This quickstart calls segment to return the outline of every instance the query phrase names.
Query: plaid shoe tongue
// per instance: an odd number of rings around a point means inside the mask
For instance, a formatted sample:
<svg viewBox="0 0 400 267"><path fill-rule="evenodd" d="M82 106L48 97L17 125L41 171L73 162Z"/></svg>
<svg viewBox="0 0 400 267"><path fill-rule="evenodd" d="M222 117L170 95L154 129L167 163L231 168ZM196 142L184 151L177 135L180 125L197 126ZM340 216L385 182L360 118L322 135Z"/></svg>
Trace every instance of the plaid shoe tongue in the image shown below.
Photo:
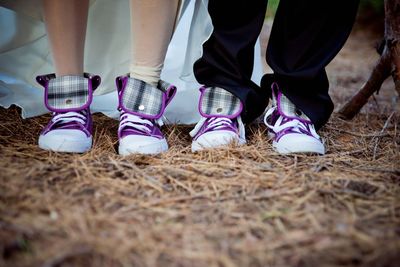
<svg viewBox="0 0 400 267"><path fill-rule="evenodd" d="M45 104L48 109L53 112L60 113L71 111L80 111L88 108L92 101L94 91L100 83L101 80L99 76L86 73L83 76L71 75L56 77L55 74L49 74L37 76L36 78L39 84L43 86L45 90Z"/></svg>
<svg viewBox="0 0 400 267"><path fill-rule="evenodd" d="M228 91L222 88L216 87L201 87L200 90L201 94L199 102L199 111L202 116L208 118L216 117L223 118L228 118L232 119L238 117L242 111L243 106L239 98L234 95Z"/></svg>
<svg viewBox="0 0 400 267"><path fill-rule="evenodd" d="M159 119L163 114L167 105L170 103L176 92L176 87L160 80L157 87L148 84L143 81L127 76L117 77L117 83L119 99L119 109L126 113L138 116L147 119Z"/></svg>
<svg viewBox="0 0 400 267"><path fill-rule="evenodd" d="M310 119L299 109L284 95L283 95L279 89L275 89L274 91L275 91L272 95L273 104L276 105L277 109L278 109L278 113L288 119L299 119L304 122L311 123ZM272 122L273 121L277 118L273 117L275 118L271 118Z"/></svg>

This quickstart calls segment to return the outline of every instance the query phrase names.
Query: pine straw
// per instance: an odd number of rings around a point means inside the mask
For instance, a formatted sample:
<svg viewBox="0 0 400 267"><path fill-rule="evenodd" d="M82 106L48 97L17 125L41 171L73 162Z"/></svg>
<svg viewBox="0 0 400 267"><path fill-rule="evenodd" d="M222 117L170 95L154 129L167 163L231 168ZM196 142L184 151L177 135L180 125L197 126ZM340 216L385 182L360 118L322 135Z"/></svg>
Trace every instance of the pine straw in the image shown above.
<svg viewBox="0 0 400 267"><path fill-rule="evenodd" d="M25 120L19 118L18 109L0 110L2 124L0 130L1 167L0 182L0 246L2 254L1 265L10 266L260 266L394 266L400 262L400 151L399 116L394 113L384 116L360 115L352 123L343 121L334 116L322 132L328 150L325 156L308 155L282 156L273 151L262 124L248 127L249 145L194 154L190 152L189 127L171 126L165 128L171 148L169 152L157 157L141 156L120 157L116 153L116 136L117 122L102 115L95 115L95 138L93 151L83 155L59 154L40 150L36 145L38 133L48 119L48 115Z"/></svg>
<svg viewBox="0 0 400 267"><path fill-rule="evenodd" d="M390 81L383 86L379 96L369 102L363 112L351 122L342 121L335 116L321 132L328 150L325 156L306 155L282 156L272 150L263 125L250 125L247 131L249 144L242 147L211 151L195 154L190 152L189 126L169 126L165 128L171 148L169 152L157 157L138 156L122 157L116 155L116 139L117 121L95 114L95 139L93 151L83 155L56 154L40 150L36 145L39 132L48 119L49 115L25 120L20 119L17 109L0 110L0 234L1 266L214 266L223 267L240 266L400 266L400 159L399 106L394 99L394 90ZM365 81L377 57L372 47L380 37L363 30L354 32L345 47L329 67L333 99L339 108Z"/></svg>

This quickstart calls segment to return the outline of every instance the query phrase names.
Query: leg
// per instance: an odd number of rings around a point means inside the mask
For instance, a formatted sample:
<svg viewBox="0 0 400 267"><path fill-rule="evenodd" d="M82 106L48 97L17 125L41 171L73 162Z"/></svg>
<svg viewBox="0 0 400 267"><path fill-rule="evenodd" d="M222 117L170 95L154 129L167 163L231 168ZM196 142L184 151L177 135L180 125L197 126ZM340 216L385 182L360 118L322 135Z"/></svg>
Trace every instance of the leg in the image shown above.
<svg viewBox="0 0 400 267"><path fill-rule="evenodd" d="M117 78L117 85L119 93L119 105L121 109L120 124L118 132L119 140L119 154L123 155L127 155L136 153L141 154L157 154L165 151L169 148L167 142L160 128L160 123L165 107L173 96L175 91L174 86L169 86L162 82L159 83L160 75L167 50L175 25L179 4L179 0L131 0L131 21L132 43L132 55L129 76L122 76Z"/></svg>
<svg viewBox="0 0 400 267"><path fill-rule="evenodd" d="M357 13L358 0L323 1L315 0L301 0L295 1L281 0L276 15L267 51L267 61L274 71L273 76L268 75L263 78L262 88L269 89L272 81L278 81L281 90L298 108L306 114L318 129L327 121L333 109L333 104L328 93L329 84L325 70L325 66L333 59L343 46L349 35Z"/></svg>
<svg viewBox="0 0 400 267"><path fill-rule="evenodd" d="M63 152L82 153L87 151L91 148L92 142L92 121L89 107L91 103L93 90L100 84L100 77L83 74L83 64L84 48L88 10L88 0L44 0L44 16L50 45L52 52L56 75L52 74L38 76L37 80L45 89L45 105L52 113L52 118L39 136L39 147L48 150Z"/></svg>
<svg viewBox="0 0 400 267"><path fill-rule="evenodd" d="M57 76L70 75L82 75L83 70L84 47L88 12L88 0L43 0L44 10L44 18L45 22Z"/></svg>
<svg viewBox="0 0 400 267"><path fill-rule="evenodd" d="M177 14L179 6L179 0L130 0L131 12L131 33L132 39L131 60L130 71L131 77L133 77L153 85L157 85L163 65L168 46L172 36L176 21Z"/></svg>
<svg viewBox="0 0 400 267"><path fill-rule="evenodd" d="M263 112L268 102L268 90L262 90L250 80L253 69L254 53L254 46L262 28L267 5L267 1L263 0L246 1L242 0L231 1L227 0L210 0L208 8L214 28L210 38L203 44L203 55L194 65L194 73L198 82L206 86L200 89L201 93L199 108L201 119L190 134L193 138L192 145L193 152L205 149L223 147L233 143L240 145L246 142L245 135L244 122L252 121Z"/></svg>
<svg viewBox="0 0 400 267"><path fill-rule="evenodd" d="M329 63L340 50L351 31L358 5L358 0L321 1L315 0L301 0L295 1L281 0L276 15L267 52L267 61L274 71L274 75L267 75L263 77L262 84L263 88L272 90L274 106L266 112L264 121L269 129L274 135L273 146L279 153L312 153L325 154L325 148L320 136L316 132L328 119L333 109L333 104L328 93L329 84L325 70L325 66Z"/></svg>
<svg viewBox="0 0 400 267"><path fill-rule="evenodd" d="M268 90L262 90L250 80L253 69L254 50L254 46L259 35L263 24L267 5L267 1L263 0L241 1L219 0L210 0L208 9L214 26L214 30L210 38L203 44L203 55L194 65L194 70L196 78L200 83L210 87L215 86L220 87L230 92L242 100L244 107L241 116L245 122L251 121L260 115L264 110L268 101Z"/></svg>

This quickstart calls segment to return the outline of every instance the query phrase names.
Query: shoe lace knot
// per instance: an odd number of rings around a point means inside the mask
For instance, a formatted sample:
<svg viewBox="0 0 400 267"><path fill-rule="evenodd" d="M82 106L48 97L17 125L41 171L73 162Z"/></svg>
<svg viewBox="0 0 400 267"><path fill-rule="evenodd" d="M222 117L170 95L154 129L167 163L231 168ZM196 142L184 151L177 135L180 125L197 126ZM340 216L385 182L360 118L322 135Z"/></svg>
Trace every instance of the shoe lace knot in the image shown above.
<svg viewBox="0 0 400 267"><path fill-rule="evenodd" d="M207 130L216 130L226 128L233 128L233 122L231 119L223 117L213 117L208 119Z"/></svg>
<svg viewBox="0 0 400 267"><path fill-rule="evenodd" d="M56 128L61 128L65 126L72 125L80 124L81 125L85 125L87 120L87 112L89 111L83 110L82 111L76 112L72 111L61 113L53 113L53 116L51 120L53 124Z"/></svg>
<svg viewBox="0 0 400 267"><path fill-rule="evenodd" d="M146 135L151 135L154 124L151 120L127 113L122 113L120 119L119 130L117 131L121 132L122 130L129 129L134 130Z"/></svg>
<svg viewBox="0 0 400 267"><path fill-rule="evenodd" d="M271 107L266 113L264 117L264 122L266 126L276 134L289 132L294 133L306 134L311 136L317 139L320 139L320 137L317 133L313 124L309 121L301 118L291 117L287 117L277 113L277 107Z"/></svg>

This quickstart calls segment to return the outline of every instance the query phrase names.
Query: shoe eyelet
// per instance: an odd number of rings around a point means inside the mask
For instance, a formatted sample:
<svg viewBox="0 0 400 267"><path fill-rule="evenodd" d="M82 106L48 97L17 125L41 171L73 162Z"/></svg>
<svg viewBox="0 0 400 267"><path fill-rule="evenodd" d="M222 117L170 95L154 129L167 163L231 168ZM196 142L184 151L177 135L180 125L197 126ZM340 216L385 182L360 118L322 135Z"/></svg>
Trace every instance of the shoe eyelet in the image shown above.
<svg viewBox="0 0 400 267"><path fill-rule="evenodd" d="M143 111L145 109L144 105L140 105L138 108L139 110Z"/></svg>
<svg viewBox="0 0 400 267"><path fill-rule="evenodd" d="M72 104L72 100L70 99L66 99L65 103L68 105Z"/></svg>
<svg viewBox="0 0 400 267"><path fill-rule="evenodd" d="M218 113L220 113L224 110L221 108L217 108L216 111Z"/></svg>
<svg viewBox="0 0 400 267"><path fill-rule="evenodd" d="M298 116L302 116L303 115L302 111L297 108L295 110L295 114Z"/></svg>

